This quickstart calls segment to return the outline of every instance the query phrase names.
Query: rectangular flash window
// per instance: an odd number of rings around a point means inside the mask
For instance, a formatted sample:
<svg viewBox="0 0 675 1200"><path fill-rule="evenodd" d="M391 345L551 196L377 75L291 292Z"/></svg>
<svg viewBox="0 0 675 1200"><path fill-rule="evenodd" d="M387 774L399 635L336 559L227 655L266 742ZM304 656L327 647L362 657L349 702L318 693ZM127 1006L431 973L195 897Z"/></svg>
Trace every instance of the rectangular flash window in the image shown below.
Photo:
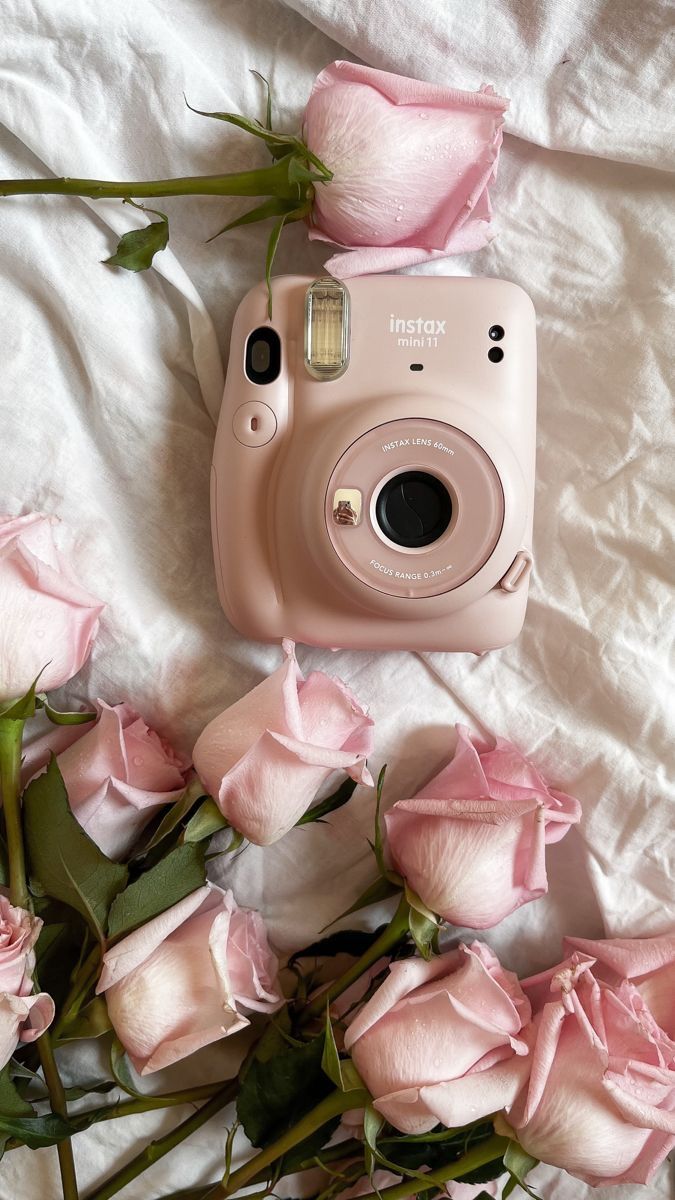
<svg viewBox="0 0 675 1200"><path fill-rule="evenodd" d="M329 277L316 280L307 290L305 314L305 363L310 374L317 380L334 380L343 374L349 362L349 293L344 283Z"/></svg>

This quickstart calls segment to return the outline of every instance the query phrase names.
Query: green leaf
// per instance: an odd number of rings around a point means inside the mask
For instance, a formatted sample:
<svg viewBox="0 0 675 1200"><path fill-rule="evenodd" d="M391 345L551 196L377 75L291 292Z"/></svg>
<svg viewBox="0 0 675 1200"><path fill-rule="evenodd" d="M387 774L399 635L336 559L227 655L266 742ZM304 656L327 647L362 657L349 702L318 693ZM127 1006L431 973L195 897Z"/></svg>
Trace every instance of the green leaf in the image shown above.
<svg viewBox="0 0 675 1200"><path fill-rule="evenodd" d="M288 221L300 220L309 210L309 205L299 206L298 200L272 197L227 224L216 233L207 239L207 244L223 234L237 227L270 219L271 217L285 215Z"/></svg>
<svg viewBox="0 0 675 1200"><path fill-rule="evenodd" d="M77 1132L79 1126L51 1113L45 1116L39 1117L16 1118L0 1116L0 1137L13 1137L18 1139L32 1150L55 1145Z"/></svg>
<svg viewBox="0 0 675 1200"><path fill-rule="evenodd" d="M287 216L282 216L275 223L269 236L266 258L265 278L267 287L268 297L268 316L271 321L272 315L272 302L271 273L273 264L282 230L287 219Z"/></svg>
<svg viewBox="0 0 675 1200"><path fill-rule="evenodd" d="M108 265L118 267L135 272L147 269L151 266L155 254L165 249L169 240L169 232L168 217L157 210L147 209L141 205L134 205L158 216L161 220L152 222L143 228L131 230L122 236L113 255L102 261Z"/></svg>
<svg viewBox="0 0 675 1200"><path fill-rule="evenodd" d="M321 1068L325 1037L320 1036L299 1047L291 1047L279 1050L271 1057L262 1061L256 1057L248 1064L237 1099L237 1115L247 1137L254 1146L260 1146L275 1139L292 1126L332 1090L332 1084Z"/></svg>
<svg viewBox="0 0 675 1200"><path fill-rule="evenodd" d="M203 885L206 877L205 866L205 849L199 845L186 844L176 848L155 866L117 895L110 909L108 932L109 938L117 940L166 910Z"/></svg>
<svg viewBox="0 0 675 1200"><path fill-rule="evenodd" d="M35 696L36 706L42 708L50 721L57 725L77 725L91 722L96 720L98 715L97 711L67 711L63 712L56 709L51 706L45 693L40 693Z"/></svg>
<svg viewBox="0 0 675 1200"><path fill-rule="evenodd" d="M23 1099L13 1083L12 1076L14 1065L10 1061L0 1072L0 1118L21 1118L31 1116L34 1112L32 1105Z"/></svg>
<svg viewBox="0 0 675 1200"><path fill-rule="evenodd" d="M230 822L223 816L215 801L208 795L187 824L184 834L184 842L189 843L197 843L210 837L217 832L228 827Z"/></svg>
<svg viewBox="0 0 675 1200"><path fill-rule="evenodd" d="M381 924L375 931L349 930L341 930L294 953L289 960L289 967L301 959L330 957L340 954L348 954L354 957L359 957L368 950L381 934L385 926Z"/></svg>
<svg viewBox="0 0 675 1200"><path fill-rule="evenodd" d="M110 1031L112 1027L108 1013L107 1007L103 996L96 996L70 1021L66 1023L59 1035L59 1041L70 1041L84 1039L95 1039Z"/></svg>
<svg viewBox="0 0 675 1200"><path fill-rule="evenodd" d="M322 820L327 815L344 806L351 798L356 788L357 784L355 780L347 778L334 793L307 811L296 823L296 827Z"/></svg>
<svg viewBox="0 0 675 1200"><path fill-rule="evenodd" d="M185 104L193 113L224 122L232 125L264 141L278 152L287 153L298 145L298 139L293 135L281 134L263 126L259 122L236 113L200 110L192 107L185 97Z"/></svg>
<svg viewBox="0 0 675 1200"><path fill-rule="evenodd" d="M69 807L65 788L56 760L52 755L47 771L28 784L23 800L24 832L32 883L36 884L39 891L64 902L80 913L91 926L98 940L104 937L110 905L127 882L128 872L124 865L111 862L81 828Z"/></svg>
<svg viewBox="0 0 675 1200"><path fill-rule="evenodd" d="M503 1156L503 1167L509 1172L510 1178L505 1185L502 1196L509 1196L517 1185L533 1200L540 1200L536 1192L526 1184L526 1177L533 1168L538 1165L539 1160L528 1154L517 1141L511 1139Z"/></svg>

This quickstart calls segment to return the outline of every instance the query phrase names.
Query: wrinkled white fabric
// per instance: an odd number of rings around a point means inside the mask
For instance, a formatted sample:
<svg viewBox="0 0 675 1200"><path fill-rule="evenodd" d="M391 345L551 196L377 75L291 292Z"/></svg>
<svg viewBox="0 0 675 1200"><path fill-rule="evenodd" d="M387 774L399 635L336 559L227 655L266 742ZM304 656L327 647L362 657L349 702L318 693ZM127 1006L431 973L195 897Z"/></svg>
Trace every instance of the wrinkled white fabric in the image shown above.
<svg viewBox="0 0 675 1200"><path fill-rule="evenodd" d="M491 83L511 100L494 200L496 239L483 252L428 267L437 273L500 275L523 285L533 298L539 319L540 395L534 580L525 631L515 645L486 657L298 651L302 668L338 672L371 709L376 721L375 769L388 760L387 804L410 794L449 757L455 721L512 739L556 786L580 798L585 810L580 829L549 849L549 896L515 913L488 938L508 967L528 973L559 960L561 935L657 934L673 924L672 731L668 729L674 462L667 373L673 326L668 307L672 136L668 28L673 12L666 0L570 0L474 0L473 4L372 0L229 0L118 0L114 5L76 0L5 0L0 13L0 173L4 176L62 174L128 179L236 170L266 157L244 134L192 114L184 105L261 113L262 97L250 66L273 83L278 127L296 128L317 71L340 56L465 89ZM224 199L168 200L159 205L171 218L171 247L144 276L112 271L98 263L142 216L116 202L24 197L0 200L1 510L41 509L63 518L61 550L71 555L83 585L109 603L90 663L61 699L129 699L149 723L187 751L205 723L281 662L281 651L246 642L230 629L218 606L211 562L208 503L209 463L233 313L241 296L262 274L266 231L253 225L205 246L205 240L242 207ZM372 793L363 790L325 826L302 827L273 848L246 852L213 868L243 904L261 907L273 937L284 947L308 941L371 880ZM83 1194L152 1137L188 1114L184 1109L108 1123L76 1138L75 1153ZM224 1115L124 1191L125 1200L141 1200L217 1178L222 1170ZM55 1153L8 1153L0 1168L0 1200L51 1200L59 1195ZM318 272L327 250L294 225L278 255L277 271ZM540 1167L538 1187L550 1200L590 1200L586 1186ZM173 1086L224 1074L229 1047L171 1073ZM628 1187L593 1192L598 1199L637 1200L642 1190ZM649 1190L655 1200L671 1194L665 1167ZM89 1047L79 1073L99 1075Z"/></svg>

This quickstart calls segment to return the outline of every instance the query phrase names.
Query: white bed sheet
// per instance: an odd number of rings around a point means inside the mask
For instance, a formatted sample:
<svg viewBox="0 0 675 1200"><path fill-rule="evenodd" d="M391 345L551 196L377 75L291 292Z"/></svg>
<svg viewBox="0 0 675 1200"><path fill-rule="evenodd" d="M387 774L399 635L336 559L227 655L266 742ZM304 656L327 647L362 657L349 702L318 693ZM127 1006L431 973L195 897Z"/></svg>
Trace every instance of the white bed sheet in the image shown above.
<svg viewBox="0 0 675 1200"><path fill-rule="evenodd" d="M238 0L116 0L115 4L77 0L5 0L0 13L0 151L2 176L56 174L130 178L236 170L261 154L243 134L189 113L181 92L197 107L259 112L260 92L247 67L261 70L273 83L278 125L295 128L316 72L338 56L468 89L489 81L512 100L495 198L497 238L484 252L428 268L440 273L501 275L522 284L533 298L539 317L540 409L534 580L525 632L514 646L479 660L467 655L353 654L300 649L301 664L339 672L371 707L377 723L376 765L389 761L388 803L408 792L449 755L456 719L510 737L585 806L582 827L550 851L550 896L518 912L488 937L511 967L527 972L555 960L562 933L646 935L673 926L672 644L673 438L667 371L673 324L669 301L669 161L670 6L664 0L576 3L473 0L472 5L375 0ZM167 200L173 239L152 273L135 276L98 265L137 216L117 203L22 197L0 202L1 509L40 509L60 515L84 584L109 604L90 664L66 692L68 698L130 699L150 721L187 750L205 722L279 662L278 650L245 642L229 627L218 606L211 563L208 505L209 463L233 309L261 272L264 236L255 226L206 247L205 240L236 208L226 199ZM371 794L364 792L332 819L332 835L319 827L297 831L271 850L247 849L227 875L240 902L261 907L280 946L297 946L310 938L370 880ZM217 1177L225 1119L219 1118L123 1193L124 1200L143 1200ZM185 1110L115 1122L76 1138L75 1153L84 1192ZM48 1200L59 1195L54 1153L8 1154L0 1168L1 1200ZM326 254L294 226L278 256L277 270L313 273ZM540 1185L547 1200L587 1200L590 1188L541 1168ZM172 1082L217 1075L231 1055L226 1045L171 1073ZM666 1200L673 1181L664 1167L648 1194ZM605 1192L619 1200L647 1194L627 1186Z"/></svg>

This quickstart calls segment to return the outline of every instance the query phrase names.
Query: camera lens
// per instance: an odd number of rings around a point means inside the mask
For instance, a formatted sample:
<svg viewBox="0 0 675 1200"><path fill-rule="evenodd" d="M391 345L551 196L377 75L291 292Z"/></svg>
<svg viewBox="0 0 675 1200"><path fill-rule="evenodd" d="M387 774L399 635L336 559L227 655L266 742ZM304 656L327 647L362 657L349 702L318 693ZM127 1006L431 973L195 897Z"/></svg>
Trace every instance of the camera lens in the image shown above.
<svg viewBox="0 0 675 1200"><path fill-rule="evenodd" d="M447 530L452 514L452 502L449 494L442 482L433 475L420 471L407 471L393 477L382 488L376 501L376 516L380 529L389 540L402 547L415 548L426 546L437 540Z"/></svg>
<svg viewBox="0 0 675 1200"><path fill-rule="evenodd" d="M499 325L492 325L488 331L489 338L493 341L500 341L504 336L504 329Z"/></svg>
<svg viewBox="0 0 675 1200"><path fill-rule="evenodd" d="M251 382L262 385L274 382L279 375L281 367L281 345L279 335L269 326L264 326L253 331L247 339L245 359L245 372L247 377Z"/></svg>

